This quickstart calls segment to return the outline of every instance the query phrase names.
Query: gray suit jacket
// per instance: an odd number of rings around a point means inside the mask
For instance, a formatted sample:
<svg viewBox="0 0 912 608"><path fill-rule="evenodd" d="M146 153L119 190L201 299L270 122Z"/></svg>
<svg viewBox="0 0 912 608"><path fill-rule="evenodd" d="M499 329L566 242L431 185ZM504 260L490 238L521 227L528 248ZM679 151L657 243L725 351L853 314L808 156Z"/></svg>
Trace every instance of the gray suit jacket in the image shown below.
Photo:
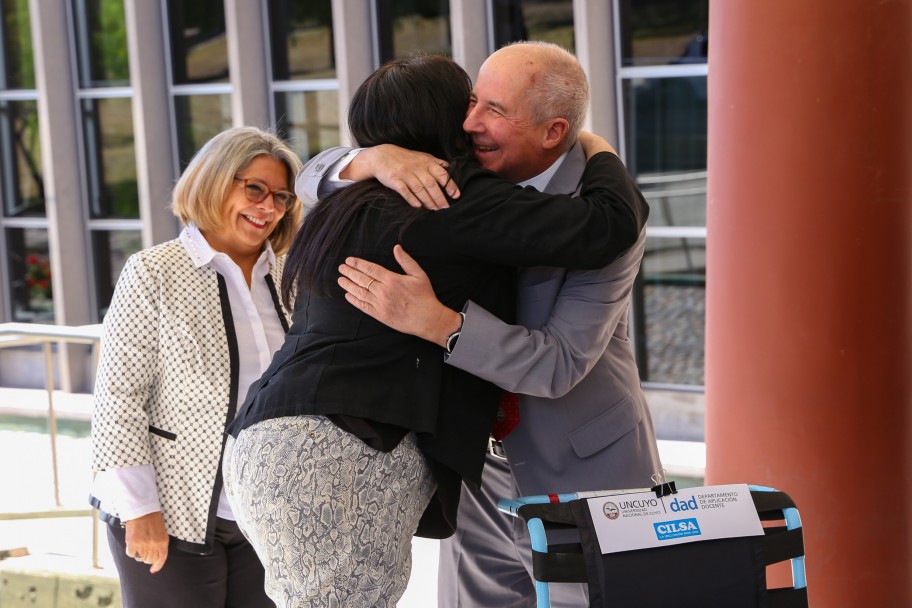
<svg viewBox="0 0 912 608"><path fill-rule="evenodd" d="M517 325L508 325L470 301L463 330L448 363L519 394L520 424L503 442L521 495L652 486L651 475L661 469L652 421L640 383L627 329L628 298L644 252L645 230L634 246L609 266L593 272L541 267L522 269L519 278ZM579 145L573 147L547 187L546 192L569 193L577 191L586 160Z"/></svg>

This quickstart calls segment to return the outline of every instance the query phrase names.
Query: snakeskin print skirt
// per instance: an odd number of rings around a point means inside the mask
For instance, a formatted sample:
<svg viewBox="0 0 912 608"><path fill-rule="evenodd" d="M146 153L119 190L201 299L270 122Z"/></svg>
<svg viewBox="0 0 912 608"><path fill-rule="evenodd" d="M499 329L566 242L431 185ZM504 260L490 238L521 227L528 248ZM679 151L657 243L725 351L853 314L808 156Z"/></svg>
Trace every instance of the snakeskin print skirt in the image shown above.
<svg viewBox="0 0 912 608"><path fill-rule="evenodd" d="M411 569L411 538L435 488L432 475L411 433L391 453L378 452L322 416L293 416L262 421L241 432L236 441L229 436L222 464L227 493L239 525L262 560L266 572L265 591L279 608L359 608L394 607L407 586Z"/></svg>

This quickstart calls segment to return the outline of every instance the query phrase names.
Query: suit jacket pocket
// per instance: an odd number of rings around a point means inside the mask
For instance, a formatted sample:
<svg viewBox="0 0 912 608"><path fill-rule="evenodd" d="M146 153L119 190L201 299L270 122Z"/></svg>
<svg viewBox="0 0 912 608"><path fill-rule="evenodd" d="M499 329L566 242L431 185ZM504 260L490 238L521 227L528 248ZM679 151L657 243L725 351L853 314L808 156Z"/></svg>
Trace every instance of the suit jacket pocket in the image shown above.
<svg viewBox="0 0 912 608"><path fill-rule="evenodd" d="M639 416L632 398L628 395L609 409L568 434L568 438L577 456L581 458L586 458L606 448L633 430L639 422Z"/></svg>
<svg viewBox="0 0 912 608"><path fill-rule="evenodd" d="M149 432L160 437L170 440L174 441L178 438L176 434L154 426L150 425L149 428Z"/></svg>

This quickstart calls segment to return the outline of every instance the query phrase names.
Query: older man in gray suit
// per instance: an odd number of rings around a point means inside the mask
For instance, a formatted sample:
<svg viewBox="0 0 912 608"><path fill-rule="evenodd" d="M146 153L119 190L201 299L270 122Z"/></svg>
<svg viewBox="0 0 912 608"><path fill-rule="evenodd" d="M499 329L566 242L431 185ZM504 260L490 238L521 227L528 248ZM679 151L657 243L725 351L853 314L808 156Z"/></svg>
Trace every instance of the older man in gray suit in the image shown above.
<svg viewBox="0 0 912 608"><path fill-rule="evenodd" d="M341 282L355 305L391 327L435 342L447 348L447 362L519 394L519 422L502 443L492 442L479 493L463 488L455 536L441 542L438 597L440 606L479 607L533 606L535 602L528 534L520 521L497 512L498 499L520 495L650 486L652 474L661 469L651 418L643 395L626 328L629 296L644 251L645 233L634 246L606 268L592 272L540 267L520 271L516 325L508 325L470 301L460 313L438 303L428 280L415 261L400 250L395 253L406 275L398 275L361 259L344 268ZM556 194L577 192L585 160L576 139L588 105L588 80L575 57L553 45L520 42L492 54L480 69L464 127L472 136L480 163L510 180ZM383 181L432 207L440 203L434 184L447 181L434 163L419 155L409 164L399 152L383 161L361 157ZM586 588L577 584L551 584L552 606L587 606ZM558 115L570 124L564 139L555 147L540 126Z"/></svg>

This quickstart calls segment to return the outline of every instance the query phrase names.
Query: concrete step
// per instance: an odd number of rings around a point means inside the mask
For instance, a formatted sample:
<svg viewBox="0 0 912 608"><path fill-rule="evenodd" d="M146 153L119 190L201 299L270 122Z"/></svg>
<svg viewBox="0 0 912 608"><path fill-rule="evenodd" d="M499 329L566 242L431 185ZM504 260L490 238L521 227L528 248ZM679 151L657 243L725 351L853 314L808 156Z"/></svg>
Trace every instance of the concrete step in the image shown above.
<svg viewBox="0 0 912 608"><path fill-rule="evenodd" d="M95 569L84 559L68 556L47 554L0 558L0 608L82 608L95 607L122 608L118 578L114 569Z"/></svg>

